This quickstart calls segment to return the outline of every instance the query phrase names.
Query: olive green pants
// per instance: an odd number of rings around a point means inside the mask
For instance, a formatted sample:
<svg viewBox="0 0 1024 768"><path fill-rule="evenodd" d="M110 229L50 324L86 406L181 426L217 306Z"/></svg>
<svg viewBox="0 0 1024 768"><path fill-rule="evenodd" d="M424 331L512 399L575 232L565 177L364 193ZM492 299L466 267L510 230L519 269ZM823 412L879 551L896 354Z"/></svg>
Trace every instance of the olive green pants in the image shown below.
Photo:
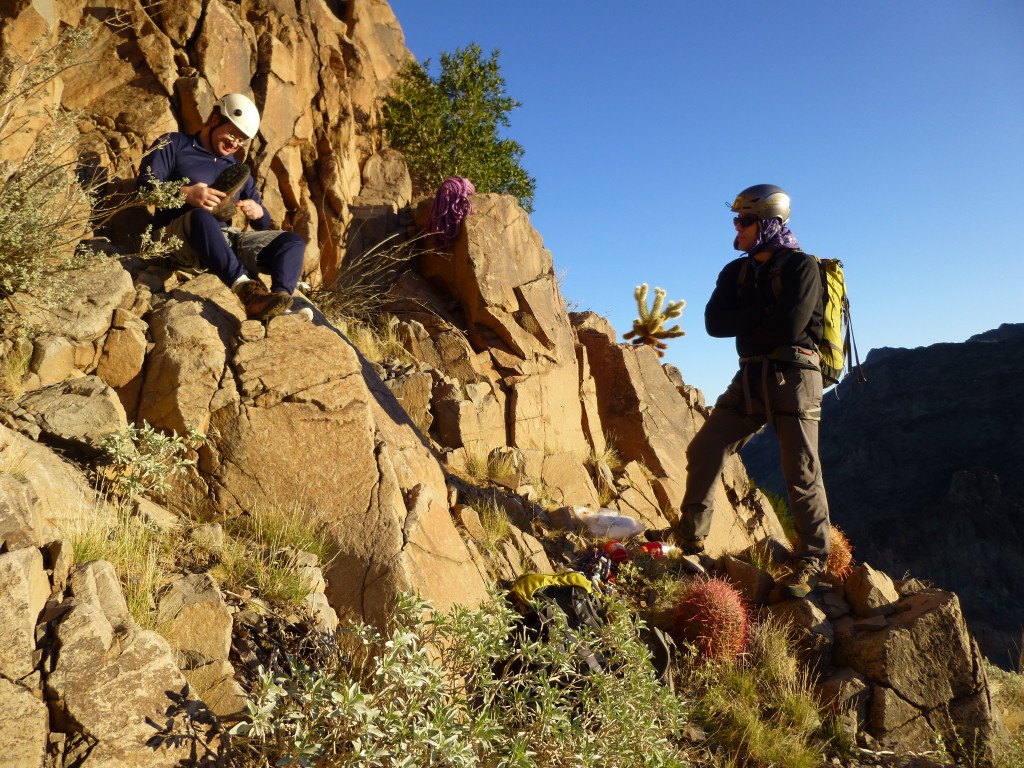
<svg viewBox="0 0 1024 768"><path fill-rule="evenodd" d="M712 521L714 492L727 458L738 451L761 427L770 422L779 440L783 475L787 486L791 510L798 538L796 555L816 560L823 567L830 548L830 526L828 506L818 453L818 440L822 393L822 381L820 371L765 362L743 366L718 400L709 417L687 448L687 478L678 531L685 539L704 539L708 534Z"/></svg>

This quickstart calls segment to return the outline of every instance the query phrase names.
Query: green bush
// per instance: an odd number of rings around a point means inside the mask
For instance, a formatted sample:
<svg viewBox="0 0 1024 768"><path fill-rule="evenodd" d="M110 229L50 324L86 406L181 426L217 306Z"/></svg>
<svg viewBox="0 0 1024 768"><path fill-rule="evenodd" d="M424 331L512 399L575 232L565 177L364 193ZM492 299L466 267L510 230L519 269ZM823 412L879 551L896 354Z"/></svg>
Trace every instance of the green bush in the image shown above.
<svg viewBox="0 0 1024 768"><path fill-rule="evenodd" d="M524 150L518 142L501 136L500 130L509 127L508 114L521 104L505 94L505 82L500 73L497 49L485 60L479 45L473 45L440 55L440 74L434 79L428 73L430 62L408 64L396 75L393 94L385 98L383 106L383 125L389 145L404 154L414 183L420 192L433 192L447 177L460 176L470 179L478 192L506 193L515 196L526 211L531 212L536 182L520 165Z"/></svg>
<svg viewBox="0 0 1024 768"><path fill-rule="evenodd" d="M637 637L637 625L630 613L615 604L605 638L593 641L617 660L616 671L581 677L573 675L578 660L572 648L555 643L512 644L513 611L497 598L478 610L457 608L446 614L430 611L427 603L404 595L398 601L388 636L362 623L351 628L353 650L335 670L317 669L291 658L288 674L263 674L247 708L249 720L233 728L234 747L246 765L417 766L425 765L514 767L599 765L680 766L688 764L676 741L686 721L684 704L656 680L647 649ZM504 664L519 653L520 664Z"/></svg>
<svg viewBox="0 0 1024 768"><path fill-rule="evenodd" d="M169 435L162 433L144 421L141 426L130 424L118 432L107 435L101 445L104 454L101 462L104 468L104 479L110 492L117 497L128 497L135 494L161 496L170 489L169 477L186 471L195 464L195 460L189 457L190 452L197 449L205 440L205 436L192 429L187 437L180 436L173 432Z"/></svg>

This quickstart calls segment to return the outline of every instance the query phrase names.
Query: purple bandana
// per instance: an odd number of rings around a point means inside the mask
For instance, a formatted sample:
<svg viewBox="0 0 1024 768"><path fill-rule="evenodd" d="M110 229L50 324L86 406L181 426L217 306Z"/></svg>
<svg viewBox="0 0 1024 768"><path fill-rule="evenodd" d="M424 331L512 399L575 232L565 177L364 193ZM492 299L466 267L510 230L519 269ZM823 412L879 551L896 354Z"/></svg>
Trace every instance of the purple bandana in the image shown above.
<svg viewBox="0 0 1024 768"><path fill-rule="evenodd" d="M794 234L777 219L772 219L759 222L758 234L748 253L753 254L765 251L776 251L782 249L799 249L800 245ZM734 241L734 249L739 250L737 237Z"/></svg>

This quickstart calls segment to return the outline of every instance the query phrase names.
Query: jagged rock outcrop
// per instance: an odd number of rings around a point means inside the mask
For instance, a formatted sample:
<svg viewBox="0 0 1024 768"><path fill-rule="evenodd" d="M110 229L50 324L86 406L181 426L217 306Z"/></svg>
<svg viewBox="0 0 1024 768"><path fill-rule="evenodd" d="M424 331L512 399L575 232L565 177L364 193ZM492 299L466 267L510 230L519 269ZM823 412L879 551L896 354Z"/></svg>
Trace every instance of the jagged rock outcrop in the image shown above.
<svg viewBox="0 0 1024 768"><path fill-rule="evenodd" d="M28 51L36 39L55 40L60 23L91 32L91 40L79 57L88 63L62 72L54 85L62 107L82 111L83 152L114 179L131 179L145 149L162 133L175 130L198 131L218 96L234 90L252 95L264 115L259 133L250 146L249 157L272 217L307 240L305 277L314 284L334 276L349 244L354 202L362 190L364 165L379 151L379 98L392 74L411 57L394 14L385 0L351 0L343 3L275 1L140 3L129 0L113 0L97 11L82 0L36 0L9 4L0 20L0 37L11 50ZM394 161L385 155L368 191L375 202L399 207L407 203L408 190L401 184L380 184L379 180L393 177ZM31 132L6 138L0 158L22 156Z"/></svg>
<svg viewBox="0 0 1024 768"><path fill-rule="evenodd" d="M865 361L866 385L847 380L825 397L821 433L821 457L833 520L847 533L859 557L895 574L906 571L957 593L982 650L996 663L1005 664L1016 659L1024 613L1018 596L1024 587L1024 485L1019 468L1024 465L1024 406L1010 383L1024 379L1024 325L1008 325L961 343L944 343L913 349L872 350ZM742 451L743 459L758 482L785 493L778 473L775 443L762 434Z"/></svg>
<svg viewBox="0 0 1024 768"><path fill-rule="evenodd" d="M927 587L912 579L895 584L888 575L865 564L856 566L844 583L830 575L829 582L803 599L787 599L771 588L773 580L768 573L748 563L726 557L717 562L718 571L726 572L763 618L785 625L799 658L812 673L818 699L850 737L869 750L891 749L903 752L931 752L945 745L956 757L983 764L992 760L1006 732L998 712L994 710L983 657L969 633L956 594Z"/></svg>
<svg viewBox="0 0 1024 768"><path fill-rule="evenodd" d="M256 634L284 624L309 637L332 636L340 614L381 624L398 590L415 590L442 609L484 599L488 581L565 566L581 553L548 535L554 521L544 505L608 507L655 527L674 521L685 482L685 447L706 416L702 396L648 349L616 344L616 332L601 318L568 314L554 278L553 258L513 197L480 194L451 251L419 253L387 295L395 333L415 362L369 362L322 315L247 322L232 292L210 275L172 272L125 254L64 277L71 298L54 311L23 309L33 330L24 396L4 406L0 431L0 588L4 612L0 680L0 749L18 728L32 729L14 754L26 764L173 765L195 752L212 765L221 759L219 717L235 717L259 668L284 646L264 652ZM384 0L142 3L116 0L97 10L78 0L15 2L0 27L4 45L23 47L57 21L94 31L88 54L98 64L62 74L52 96L81 111L85 140L114 177L129 178L147 144L166 129L198 130L216 95L232 89L253 94L265 115L248 157L274 217L307 239L306 279L331 281L348 256L365 256L389 234L416 236L407 172L399 154L381 148L376 109L389 77L409 56L393 15ZM193 428L206 434L193 471L174 478L160 505L138 498L121 510L164 532L188 525L193 546L214 560L226 525L262 504L283 507L324 522L333 552L325 570L305 553L269 552L268 558L290 557L309 591L299 616L274 617L259 599L222 590L208 571L184 574L152 596L167 639L134 624L112 566L99 560L74 566L67 536L110 510L90 489L82 473L21 431L87 463L95 457L97 442L129 420L181 435ZM782 532L770 506L734 459L723 472L708 550L714 554L782 541ZM860 693L881 710L879 732L901 733L900 689L863 672ZM843 613L835 604L786 614L812 618L808 648L823 666L837 643L820 618ZM513 523L507 536L484 555L485 526L470 502L492 505ZM949 707L989 722L973 701L985 693L976 674L969 688L958 686ZM496 466L483 492L460 477L482 458ZM882 632L890 621L887 606L869 627ZM764 577L748 573L752 591L764 591ZM422 228L429 200L414 212ZM95 418L79 419L83 399Z"/></svg>

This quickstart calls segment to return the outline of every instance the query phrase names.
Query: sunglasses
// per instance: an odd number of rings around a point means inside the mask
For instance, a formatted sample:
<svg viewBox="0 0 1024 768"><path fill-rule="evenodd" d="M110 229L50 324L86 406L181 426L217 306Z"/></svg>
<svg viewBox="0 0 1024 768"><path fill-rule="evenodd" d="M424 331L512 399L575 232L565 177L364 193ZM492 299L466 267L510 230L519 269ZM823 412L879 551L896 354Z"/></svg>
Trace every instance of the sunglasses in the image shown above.
<svg viewBox="0 0 1024 768"><path fill-rule="evenodd" d="M759 221L758 217L754 215L745 215L743 216L734 217L733 221L734 225L741 228L745 228Z"/></svg>
<svg viewBox="0 0 1024 768"><path fill-rule="evenodd" d="M239 136L235 134L230 130L222 132L223 139L230 144L240 146L244 144L248 141L248 138Z"/></svg>
<svg viewBox="0 0 1024 768"><path fill-rule="evenodd" d="M226 142L235 145L241 145L245 143L248 139L241 137L235 135L231 133L227 133L223 135Z"/></svg>

